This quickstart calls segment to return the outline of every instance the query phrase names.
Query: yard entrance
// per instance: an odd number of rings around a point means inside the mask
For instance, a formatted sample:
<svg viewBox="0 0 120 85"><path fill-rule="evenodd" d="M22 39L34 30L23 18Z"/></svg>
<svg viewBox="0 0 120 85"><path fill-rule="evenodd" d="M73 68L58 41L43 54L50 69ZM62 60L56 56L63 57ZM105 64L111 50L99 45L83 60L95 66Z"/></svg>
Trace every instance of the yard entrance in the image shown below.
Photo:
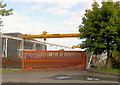
<svg viewBox="0 0 120 85"><path fill-rule="evenodd" d="M23 62L22 66L23 70L85 70L86 68L86 52L84 51L27 51L23 50L23 58L22 62L23 60L22 64Z"/></svg>

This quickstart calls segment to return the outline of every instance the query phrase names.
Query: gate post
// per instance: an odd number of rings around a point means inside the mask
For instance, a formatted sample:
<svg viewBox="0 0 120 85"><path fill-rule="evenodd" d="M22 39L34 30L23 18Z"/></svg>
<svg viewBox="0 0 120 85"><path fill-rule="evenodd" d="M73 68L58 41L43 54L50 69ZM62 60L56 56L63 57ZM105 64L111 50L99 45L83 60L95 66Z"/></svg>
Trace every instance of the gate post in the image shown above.
<svg viewBox="0 0 120 85"><path fill-rule="evenodd" d="M88 60L89 56L87 50L86 52L86 69L88 69Z"/></svg>
<svg viewBox="0 0 120 85"><path fill-rule="evenodd" d="M23 56L22 65L24 71L24 49L23 51Z"/></svg>
<svg viewBox="0 0 120 85"><path fill-rule="evenodd" d="M83 52L81 52L81 69L82 71L84 67L83 66Z"/></svg>
<svg viewBox="0 0 120 85"><path fill-rule="evenodd" d="M85 53L85 68L84 69L86 70L87 61L86 54L86 50Z"/></svg>

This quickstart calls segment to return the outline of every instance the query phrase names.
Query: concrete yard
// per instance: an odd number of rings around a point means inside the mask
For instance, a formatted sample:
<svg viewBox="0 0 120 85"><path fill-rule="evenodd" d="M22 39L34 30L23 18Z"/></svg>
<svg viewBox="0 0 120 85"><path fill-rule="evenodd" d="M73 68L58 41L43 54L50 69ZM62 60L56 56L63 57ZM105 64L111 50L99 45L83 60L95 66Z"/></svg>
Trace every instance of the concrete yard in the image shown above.
<svg viewBox="0 0 120 85"><path fill-rule="evenodd" d="M17 71L3 71L2 74L2 82L5 83L118 83L118 77L111 76L107 75L104 75L92 73L85 71L73 70L75 71L25 71L19 70Z"/></svg>

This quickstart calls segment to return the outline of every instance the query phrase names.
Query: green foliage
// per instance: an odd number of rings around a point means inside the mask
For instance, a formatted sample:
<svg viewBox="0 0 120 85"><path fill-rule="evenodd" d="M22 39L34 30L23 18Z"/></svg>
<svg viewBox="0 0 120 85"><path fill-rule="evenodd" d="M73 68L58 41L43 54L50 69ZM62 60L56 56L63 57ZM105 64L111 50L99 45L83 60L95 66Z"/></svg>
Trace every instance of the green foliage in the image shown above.
<svg viewBox="0 0 120 85"><path fill-rule="evenodd" d="M116 50L112 51L112 64L113 68L115 68L120 69L120 52Z"/></svg>
<svg viewBox="0 0 120 85"><path fill-rule="evenodd" d="M114 60L116 59L112 59L112 60L113 69L117 68L115 69L120 69L120 60L116 60L118 59Z"/></svg>
<svg viewBox="0 0 120 85"><path fill-rule="evenodd" d="M115 74L119 75L119 69L108 69L105 68L101 69L91 69L91 70L104 73Z"/></svg>
<svg viewBox="0 0 120 85"><path fill-rule="evenodd" d="M112 55L113 53L112 57L116 57L120 62L120 52L116 50L114 50L113 52L112 50Z"/></svg>
<svg viewBox="0 0 120 85"><path fill-rule="evenodd" d="M116 38L116 42L117 46L116 50L119 52L117 53L120 58L120 1L118 2L116 2L115 5L118 11L118 15L117 13L118 19L118 23L117 21L118 25L118 36Z"/></svg>
<svg viewBox="0 0 120 85"><path fill-rule="evenodd" d="M64 49L60 49L59 51L66 51Z"/></svg>
<svg viewBox="0 0 120 85"><path fill-rule="evenodd" d="M0 2L0 16L8 16L12 14L14 13L12 13L13 9L6 9L4 8L8 5L6 4L2 4L2 2ZM2 26L2 21L0 17L0 26Z"/></svg>
<svg viewBox="0 0 120 85"><path fill-rule="evenodd" d="M80 29L79 30L80 33L84 33L80 36L81 39L85 38L86 40L81 44L80 45L81 48L85 48L89 51L94 53L95 54L100 54L106 51L107 51L109 55L109 51L112 50L116 50L114 49L120 50L120 28L119 24L120 18L119 20L120 14L118 9L120 8L118 2L115 3L111 1L112 2L102 2L102 7L99 7L98 3L96 2L95 1L92 5L92 10L86 10L85 16L82 19L82 25L79 26Z"/></svg>

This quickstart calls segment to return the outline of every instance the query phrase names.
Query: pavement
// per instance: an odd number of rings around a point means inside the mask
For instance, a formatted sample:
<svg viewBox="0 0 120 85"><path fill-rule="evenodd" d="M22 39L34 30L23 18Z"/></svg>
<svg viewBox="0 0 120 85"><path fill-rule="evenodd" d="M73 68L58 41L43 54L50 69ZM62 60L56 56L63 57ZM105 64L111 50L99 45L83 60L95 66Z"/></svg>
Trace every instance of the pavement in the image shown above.
<svg viewBox="0 0 120 85"><path fill-rule="evenodd" d="M91 72L77 70L67 71L28 71L16 70L12 70L14 71L10 71L2 72L2 82L5 83L118 83L118 77L107 75L109 76L93 73L89 73Z"/></svg>

